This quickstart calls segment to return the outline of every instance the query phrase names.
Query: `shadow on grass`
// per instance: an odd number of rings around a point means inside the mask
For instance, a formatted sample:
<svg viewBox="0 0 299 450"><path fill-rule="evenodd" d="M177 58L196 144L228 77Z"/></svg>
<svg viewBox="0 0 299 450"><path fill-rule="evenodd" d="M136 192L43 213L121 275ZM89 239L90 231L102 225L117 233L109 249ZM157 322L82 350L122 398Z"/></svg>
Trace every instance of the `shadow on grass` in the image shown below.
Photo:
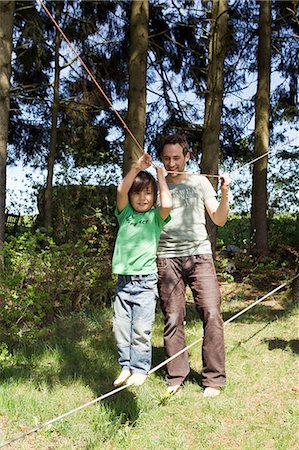
<svg viewBox="0 0 299 450"><path fill-rule="evenodd" d="M293 303L285 302L284 308L278 309L272 305L261 302L232 321L233 322L241 323L246 324L251 324L259 322L262 323L266 323L282 319L286 319L291 316L292 316L296 307ZM251 304L252 303L248 303L243 307L237 308L226 311L222 314L224 322L231 318Z"/></svg>
<svg viewBox="0 0 299 450"><path fill-rule="evenodd" d="M67 385L79 380L91 389L95 398L114 390L113 381L120 370L117 363L117 353L114 339L109 322L97 317L94 323L83 315L75 315L65 318L59 319L47 337L32 343L23 343L16 351L18 363L14 366L3 368L0 372L0 380L19 382L29 380L38 390L46 384L50 391L58 385ZM135 395L127 389L99 402L106 405L113 414L119 418L121 423L134 422L138 417L138 409ZM90 401L90 397L86 402Z"/></svg>
<svg viewBox="0 0 299 450"><path fill-rule="evenodd" d="M164 347L153 347L153 358L152 367L156 367L166 359ZM195 384L201 385L202 383L202 378L201 374L195 371L191 368L190 367L190 372L186 380L187 382L187 380ZM166 365L165 365L155 372L156 376L165 380L167 372Z"/></svg>
<svg viewBox="0 0 299 450"><path fill-rule="evenodd" d="M115 342L111 329L111 315L99 310L93 317L83 314L74 314L58 320L46 337L34 342L25 342L16 350L17 358L17 365L10 367L2 368L0 372L0 380L18 382L29 380L38 390L46 384L50 391L59 384L66 385L71 384L77 379L92 390L95 398L113 390L112 383L119 371ZM121 418L120 423L134 423L139 415L139 410L136 395L129 390L124 390L102 401L116 418ZM295 304L286 301L285 309L277 310L268 305L259 304L242 316L237 318L238 322L246 323L272 321L292 314ZM270 351L278 348L299 353L297 340L288 341L276 340L268 340ZM186 306L186 316L187 326L200 322L199 318L193 303L188 302ZM153 347L153 368L165 360L164 347ZM233 315L244 307L248 306L248 302L242 302L239 309L232 308L223 314L225 320ZM197 384L201 385L201 374L191 370L188 380ZM157 376L164 379L166 374L166 366L155 372Z"/></svg>
<svg viewBox="0 0 299 450"><path fill-rule="evenodd" d="M279 308L273 307L273 304L266 303L271 297L265 299L265 302L262 301L258 304L242 314L235 319L238 323L247 323L266 322L276 319L286 318L292 315L297 308L297 304L288 299L287 299L282 303L278 302ZM240 301L237 307L234 301L234 305L230 305L229 302L224 305L225 311L222 310L222 315L224 322L254 303L255 300L248 302ZM199 320L200 320L193 301L188 301L186 304L186 320L188 324L193 325Z"/></svg>
<svg viewBox="0 0 299 450"><path fill-rule="evenodd" d="M289 340L289 341L278 339L265 339L264 342L268 344L268 348L270 351L278 349L286 350L287 351L291 351L296 354L299 354L299 340L295 339Z"/></svg>
<svg viewBox="0 0 299 450"><path fill-rule="evenodd" d="M247 343L252 339L258 335L275 321L276 321L276 317L274 320L270 321L264 325L258 330L245 339L240 340L237 344L234 345L234 347L227 351L226 354L228 356L239 348L243 345Z"/></svg>
<svg viewBox="0 0 299 450"><path fill-rule="evenodd" d="M295 303L288 299L285 302L285 309L278 309L274 308L270 305L261 303L256 305L252 309L247 311L242 315L235 318L236 322L246 324L250 324L259 322L262 326L245 340L240 340L232 349L227 352L228 355L244 344L252 339L264 330L271 324L279 319L289 318L297 307ZM299 341L295 340L285 341L277 339L263 341L268 343L269 350L273 350L278 348L290 351L290 349L297 354L299 353ZM187 324L191 325L200 320L197 313L194 305L192 302L188 302L186 306L186 318ZM252 304L249 302L243 302L239 309L235 308L224 312L222 314L224 322L225 322L236 314Z"/></svg>

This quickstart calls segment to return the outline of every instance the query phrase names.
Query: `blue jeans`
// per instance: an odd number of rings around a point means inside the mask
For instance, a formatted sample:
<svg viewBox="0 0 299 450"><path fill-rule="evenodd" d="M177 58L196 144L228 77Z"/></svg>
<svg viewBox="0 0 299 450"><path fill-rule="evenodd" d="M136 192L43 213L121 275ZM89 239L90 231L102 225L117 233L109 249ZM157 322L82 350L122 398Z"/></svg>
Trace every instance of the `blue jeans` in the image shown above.
<svg viewBox="0 0 299 450"><path fill-rule="evenodd" d="M152 351L151 343L152 327L154 322L157 293L157 281L158 277L156 273L148 275L119 275L118 282L115 292L113 330L115 336L119 358L119 364L124 368L130 369L133 372L147 373L151 367Z"/></svg>

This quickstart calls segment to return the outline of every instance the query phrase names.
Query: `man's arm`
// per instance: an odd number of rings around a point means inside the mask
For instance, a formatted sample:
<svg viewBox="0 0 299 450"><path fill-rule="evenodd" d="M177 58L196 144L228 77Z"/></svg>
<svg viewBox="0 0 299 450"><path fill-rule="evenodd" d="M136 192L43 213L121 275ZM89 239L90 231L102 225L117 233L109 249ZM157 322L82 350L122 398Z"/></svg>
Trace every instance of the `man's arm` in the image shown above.
<svg viewBox="0 0 299 450"><path fill-rule="evenodd" d="M135 178L140 171L144 170L149 167L152 163L151 156L146 153L145 152L131 168L130 170L122 180L120 184L117 189L117 208L120 213L124 209L129 201L128 197L128 193L132 185Z"/></svg>
<svg viewBox="0 0 299 450"><path fill-rule="evenodd" d="M209 215L211 219L216 225L221 226L225 225L228 216L229 208L229 200L228 196L230 183L231 182L230 178L228 174L224 174L220 176L221 188L221 199L219 203L215 197L210 198L205 201L205 206Z"/></svg>
<svg viewBox="0 0 299 450"><path fill-rule="evenodd" d="M172 208L172 198L165 177L165 173L167 173L163 167L156 167L158 185L160 194L160 201L161 205L159 209L160 215L163 220L165 220L168 216Z"/></svg>

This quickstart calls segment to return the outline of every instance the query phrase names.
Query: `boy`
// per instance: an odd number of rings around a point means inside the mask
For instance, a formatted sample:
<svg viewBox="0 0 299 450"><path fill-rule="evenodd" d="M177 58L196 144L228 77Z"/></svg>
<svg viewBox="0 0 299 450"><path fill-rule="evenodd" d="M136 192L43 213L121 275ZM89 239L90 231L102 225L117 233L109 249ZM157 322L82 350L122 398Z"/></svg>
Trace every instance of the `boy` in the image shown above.
<svg viewBox="0 0 299 450"><path fill-rule="evenodd" d="M152 163L151 157L145 153L130 170L120 184L117 190L117 203L116 216L118 220L119 226L112 262L112 272L118 274L118 282L115 293L113 328L116 341L120 364L122 368L120 375L114 382L115 387L125 383L132 385L143 385L151 364L151 342L152 326L154 321L157 292L157 279L156 252L162 227L171 220L169 215L172 205L171 196L165 178L165 168L156 168L158 184L160 193L160 208L155 207L157 196L157 186L154 178L150 173L145 171Z"/></svg>

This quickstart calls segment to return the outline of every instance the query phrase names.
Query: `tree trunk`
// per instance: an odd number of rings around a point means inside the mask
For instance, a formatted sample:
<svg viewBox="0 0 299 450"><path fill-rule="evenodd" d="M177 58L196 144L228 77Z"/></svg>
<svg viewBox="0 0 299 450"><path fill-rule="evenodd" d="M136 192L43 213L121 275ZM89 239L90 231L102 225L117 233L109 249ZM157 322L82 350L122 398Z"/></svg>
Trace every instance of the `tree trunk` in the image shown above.
<svg viewBox="0 0 299 450"><path fill-rule="evenodd" d="M10 97L11 56L12 52L12 36L15 1L1 1L0 3L0 84L1 88L0 93L0 271L4 271L4 264L3 247L5 235L5 215L6 193L6 169L7 153L8 133L9 119Z"/></svg>
<svg viewBox="0 0 299 450"><path fill-rule="evenodd" d="M218 174L219 148L219 143L221 116L223 99L224 60L227 46L227 39L228 19L227 4L227 0L212 0L212 20L209 47L209 56L207 80L207 90L205 100L205 111L202 144L202 148L201 173ZM207 227L212 246L214 253L216 245L216 226L207 215ZM217 192L217 179L210 179L214 188Z"/></svg>
<svg viewBox="0 0 299 450"><path fill-rule="evenodd" d="M55 48L54 65L54 95L52 109L51 131L50 138L50 146L47 164L47 179L45 193L45 209L44 224L45 228L50 229L52 224L52 194L53 182L54 166L56 157L57 135L58 114L59 108L59 83L60 73L59 58L59 54L61 39L60 32L56 27L56 31L54 41ZM58 1L56 7L56 20L58 20L60 15L60 6Z"/></svg>
<svg viewBox="0 0 299 450"><path fill-rule="evenodd" d="M140 145L143 149L146 120L146 77L147 61L148 39L148 29L149 9L148 0L133 0L131 6L130 31L129 77L128 107L127 120L127 124ZM140 149L127 132L124 144L124 162L123 169L125 175L133 164L139 157L142 154Z"/></svg>
<svg viewBox="0 0 299 450"><path fill-rule="evenodd" d="M295 278L292 284L292 299L293 303L297 304L299 301L299 272L296 276L298 277L296 278Z"/></svg>
<svg viewBox="0 0 299 450"><path fill-rule="evenodd" d="M254 157L260 156L268 151L269 147L269 122L270 100L270 81L271 59L271 13L272 1L260 1L259 32L258 55L258 83L256 101L255 138L254 147ZM267 172L268 158L266 156L255 162L253 170L252 205L251 216L252 248L256 253L265 254L268 250L267 209Z"/></svg>

